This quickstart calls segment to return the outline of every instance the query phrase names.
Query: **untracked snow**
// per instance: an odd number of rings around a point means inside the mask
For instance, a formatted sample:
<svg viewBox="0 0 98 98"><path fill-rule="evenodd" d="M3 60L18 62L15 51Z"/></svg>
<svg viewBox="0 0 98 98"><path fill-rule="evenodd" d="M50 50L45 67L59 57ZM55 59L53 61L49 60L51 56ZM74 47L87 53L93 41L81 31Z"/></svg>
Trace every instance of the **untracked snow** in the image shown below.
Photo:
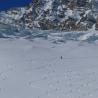
<svg viewBox="0 0 98 98"><path fill-rule="evenodd" d="M92 44L76 42L69 41L65 43L56 44L46 40L38 39L38 38L31 41L30 41L23 39L0 39L0 98L97 98L98 96L98 43L96 40L96 44Z"/></svg>

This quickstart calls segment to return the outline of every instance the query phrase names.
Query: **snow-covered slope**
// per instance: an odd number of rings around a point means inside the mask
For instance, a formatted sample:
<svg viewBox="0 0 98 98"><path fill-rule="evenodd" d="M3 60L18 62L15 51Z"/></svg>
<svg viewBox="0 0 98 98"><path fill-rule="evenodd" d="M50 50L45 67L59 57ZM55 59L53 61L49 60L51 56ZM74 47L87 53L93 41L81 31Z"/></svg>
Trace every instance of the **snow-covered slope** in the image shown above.
<svg viewBox="0 0 98 98"><path fill-rule="evenodd" d="M94 44L82 44L81 46L79 42L74 42L70 41L64 44L54 44L49 41L38 39L32 40L34 41L29 41L22 39L0 39L0 97L3 98L97 98L98 96L98 47L98 43Z"/></svg>
<svg viewBox="0 0 98 98"><path fill-rule="evenodd" d="M9 39L18 38L22 38L26 39L31 40L38 38L45 39L45 40L49 40L54 43L65 43L65 42L70 40L82 42L87 42L92 43L97 41L98 39L98 31L95 30L95 25L94 28L87 31L71 31L71 32L52 30L46 30L30 29L24 29L23 27L19 28L13 27L15 26L8 25L0 24L0 38L11 38Z"/></svg>
<svg viewBox="0 0 98 98"><path fill-rule="evenodd" d="M22 8L16 8L8 11L0 12L0 98L97 98L98 96L98 38L98 14L89 8L88 6L91 2L87 3L88 5L81 7L79 6L85 5L85 1L83 4L79 2L76 6L76 1L72 0L72 2L68 2L71 0L33 0L33 2L30 6ZM79 1L81 0L76 0Z"/></svg>

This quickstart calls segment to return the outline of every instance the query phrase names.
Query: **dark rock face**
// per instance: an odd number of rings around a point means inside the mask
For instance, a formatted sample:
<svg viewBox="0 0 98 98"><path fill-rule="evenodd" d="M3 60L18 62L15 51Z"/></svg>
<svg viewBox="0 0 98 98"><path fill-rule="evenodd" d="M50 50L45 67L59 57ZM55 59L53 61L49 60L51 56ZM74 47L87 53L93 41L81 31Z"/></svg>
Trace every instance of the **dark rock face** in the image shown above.
<svg viewBox="0 0 98 98"><path fill-rule="evenodd" d="M92 28L93 25L96 24L96 28L98 27L97 24L98 24L97 13L92 10L92 7L96 6L97 2L95 3L88 0L33 0L32 4L24 8L20 8L9 10L5 12L1 12L0 15L0 20L1 24L2 22L6 24L11 24L19 27L23 26L22 27L30 29L33 28L39 28L45 30L53 29L64 30L89 30L87 29Z"/></svg>

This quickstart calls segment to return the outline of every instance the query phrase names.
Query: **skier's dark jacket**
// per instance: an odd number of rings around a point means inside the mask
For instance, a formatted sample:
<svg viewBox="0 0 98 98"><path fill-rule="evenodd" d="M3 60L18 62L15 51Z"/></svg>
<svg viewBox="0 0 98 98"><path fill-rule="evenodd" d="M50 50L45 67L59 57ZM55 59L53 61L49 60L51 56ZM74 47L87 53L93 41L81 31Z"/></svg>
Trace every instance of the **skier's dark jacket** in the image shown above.
<svg viewBox="0 0 98 98"><path fill-rule="evenodd" d="M31 0L0 0L0 11L6 10L12 8L18 7L22 7L27 5L31 3L33 1Z"/></svg>

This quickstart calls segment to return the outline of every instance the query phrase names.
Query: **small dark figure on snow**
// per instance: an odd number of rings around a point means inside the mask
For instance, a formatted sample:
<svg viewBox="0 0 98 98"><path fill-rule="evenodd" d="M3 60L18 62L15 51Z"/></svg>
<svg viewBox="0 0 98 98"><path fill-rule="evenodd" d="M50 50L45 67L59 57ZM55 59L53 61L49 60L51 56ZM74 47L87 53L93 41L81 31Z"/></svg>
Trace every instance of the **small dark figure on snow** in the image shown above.
<svg viewBox="0 0 98 98"><path fill-rule="evenodd" d="M60 59L62 60L63 58L61 55Z"/></svg>

